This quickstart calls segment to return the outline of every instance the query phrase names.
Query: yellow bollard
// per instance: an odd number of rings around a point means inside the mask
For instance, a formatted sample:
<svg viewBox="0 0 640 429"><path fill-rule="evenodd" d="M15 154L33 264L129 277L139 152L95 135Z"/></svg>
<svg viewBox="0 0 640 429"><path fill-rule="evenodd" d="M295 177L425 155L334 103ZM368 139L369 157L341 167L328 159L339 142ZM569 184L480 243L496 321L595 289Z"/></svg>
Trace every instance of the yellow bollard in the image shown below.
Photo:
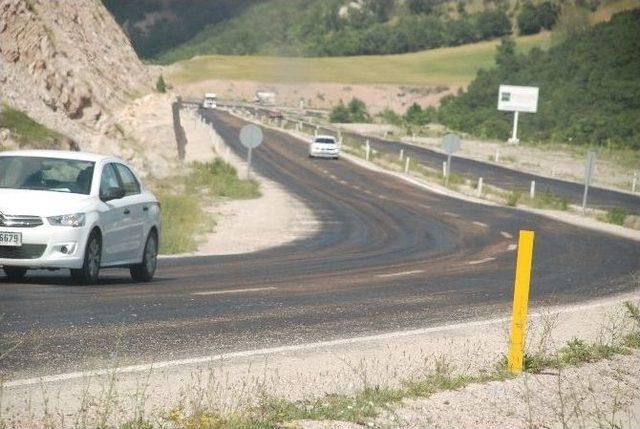
<svg viewBox="0 0 640 429"><path fill-rule="evenodd" d="M521 230L519 233L516 268L512 319L510 337L510 344L508 356L508 368L511 373L520 373L523 369L524 351L528 304L534 240L534 231Z"/></svg>

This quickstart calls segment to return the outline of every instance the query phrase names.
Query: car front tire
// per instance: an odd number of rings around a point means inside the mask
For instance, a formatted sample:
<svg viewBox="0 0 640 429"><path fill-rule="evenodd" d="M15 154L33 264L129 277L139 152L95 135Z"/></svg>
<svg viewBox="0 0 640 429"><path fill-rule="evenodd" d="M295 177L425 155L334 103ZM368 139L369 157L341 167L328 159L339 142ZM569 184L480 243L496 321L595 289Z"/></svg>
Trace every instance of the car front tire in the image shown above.
<svg viewBox="0 0 640 429"><path fill-rule="evenodd" d="M28 268L18 267L10 267L6 266L2 268L4 272L9 281L14 282L18 282L24 279Z"/></svg>
<svg viewBox="0 0 640 429"><path fill-rule="evenodd" d="M84 254L84 261L81 269L71 269L71 276L77 283L89 285L97 283L99 276L101 261L102 245L100 235L95 231L93 231L88 240Z"/></svg>
<svg viewBox="0 0 640 429"><path fill-rule="evenodd" d="M157 266L158 244L158 240L155 231L152 231L148 236L145 246L142 263L130 267L130 271L132 279L137 282L149 282L153 279Z"/></svg>

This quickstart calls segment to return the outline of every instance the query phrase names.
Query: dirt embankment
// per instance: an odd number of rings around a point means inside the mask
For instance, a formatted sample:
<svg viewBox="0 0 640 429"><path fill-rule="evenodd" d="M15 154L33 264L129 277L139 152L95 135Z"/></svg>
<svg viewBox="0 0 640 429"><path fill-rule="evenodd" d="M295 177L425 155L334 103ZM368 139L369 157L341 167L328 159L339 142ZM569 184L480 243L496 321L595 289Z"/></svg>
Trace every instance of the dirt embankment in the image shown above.
<svg viewBox="0 0 640 429"><path fill-rule="evenodd" d="M436 105L442 97L456 92L459 87L433 86L435 87L379 84L365 85L353 85L334 83L264 83L252 81L235 81L210 80L202 82L180 85L179 91L189 97L202 97L205 92L214 92L223 100L236 100L253 101L256 91L273 91L276 95L276 104L291 107L301 107L315 109L330 109L342 101L347 104L354 97L363 100L372 114L376 114L388 108L403 113L415 102L424 107Z"/></svg>
<svg viewBox="0 0 640 429"><path fill-rule="evenodd" d="M92 0L57 1L41 0L5 0L0 3L0 101L26 113L37 122L74 140L80 149L127 156L125 149L129 142L122 134L120 127L114 116L117 111L133 99L151 91L153 80L145 66L140 62L127 38L101 2ZM135 159L129 159L135 163L142 163Z"/></svg>

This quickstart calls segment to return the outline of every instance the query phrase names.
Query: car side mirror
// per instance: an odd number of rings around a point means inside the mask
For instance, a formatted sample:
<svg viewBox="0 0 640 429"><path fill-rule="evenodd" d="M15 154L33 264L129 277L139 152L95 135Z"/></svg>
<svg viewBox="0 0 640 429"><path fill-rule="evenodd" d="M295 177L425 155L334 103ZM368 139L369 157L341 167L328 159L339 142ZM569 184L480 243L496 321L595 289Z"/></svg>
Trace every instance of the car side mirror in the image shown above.
<svg viewBox="0 0 640 429"><path fill-rule="evenodd" d="M124 189L119 187L111 187L109 188L108 188L104 195L101 196L101 200L105 202L109 202L108 201L120 199L124 197L126 193Z"/></svg>

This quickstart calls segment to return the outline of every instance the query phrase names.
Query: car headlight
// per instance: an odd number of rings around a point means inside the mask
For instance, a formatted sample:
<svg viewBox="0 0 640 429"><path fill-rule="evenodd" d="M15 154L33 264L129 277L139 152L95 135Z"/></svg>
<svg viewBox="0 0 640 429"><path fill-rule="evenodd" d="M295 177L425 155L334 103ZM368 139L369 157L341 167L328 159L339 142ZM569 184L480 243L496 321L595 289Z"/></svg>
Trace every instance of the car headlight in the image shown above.
<svg viewBox="0 0 640 429"><path fill-rule="evenodd" d="M85 220L86 218L84 213L75 213L77 214L62 215L49 217L47 218L50 224L56 226L60 226L81 227L85 225Z"/></svg>

